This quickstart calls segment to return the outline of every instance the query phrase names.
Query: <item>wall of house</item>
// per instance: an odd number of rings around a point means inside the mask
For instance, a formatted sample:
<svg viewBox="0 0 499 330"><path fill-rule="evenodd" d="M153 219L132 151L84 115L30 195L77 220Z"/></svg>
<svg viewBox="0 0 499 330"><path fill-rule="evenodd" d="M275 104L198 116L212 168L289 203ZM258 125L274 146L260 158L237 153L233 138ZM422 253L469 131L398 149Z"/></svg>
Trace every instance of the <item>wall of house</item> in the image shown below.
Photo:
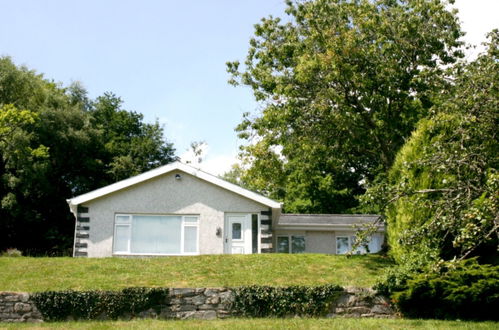
<svg viewBox="0 0 499 330"><path fill-rule="evenodd" d="M306 244L305 248L307 253L318 253L335 254L336 250L335 237L334 232L316 231L306 231Z"/></svg>
<svg viewBox="0 0 499 330"><path fill-rule="evenodd" d="M84 219L84 223L77 222L77 228L75 236L75 255L86 255L90 257L107 257L112 256L112 252L115 214L119 213L128 214L186 214L199 215L199 246L200 254L223 254L223 239L224 235L216 236L217 227L224 228L224 213L265 213L269 211L268 207L185 173L181 171L174 171L164 175L89 202L81 206L78 215L78 219ZM175 174L181 174L181 180L175 180ZM77 230L85 226L87 230Z"/></svg>
<svg viewBox="0 0 499 330"><path fill-rule="evenodd" d="M305 236L305 253L313 253L336 254L336 236L355 236L355 231L312 231L296 230L276 229L274 235L274 246L276 246L278 236L285 235L289 236L294 235L301 236ZM383 237L383 233L377 233L378 236Z"/></svg>

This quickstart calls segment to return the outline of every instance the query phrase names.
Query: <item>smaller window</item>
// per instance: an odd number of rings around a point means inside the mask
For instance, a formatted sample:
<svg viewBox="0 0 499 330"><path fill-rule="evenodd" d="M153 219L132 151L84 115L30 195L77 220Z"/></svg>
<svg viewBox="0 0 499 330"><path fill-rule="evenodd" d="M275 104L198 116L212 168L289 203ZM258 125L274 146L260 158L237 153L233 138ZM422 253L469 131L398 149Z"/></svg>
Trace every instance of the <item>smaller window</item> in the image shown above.
<svg viewBox="0 0 499 330"><path fill-rule="evenodd" d="M277 252L280 253L289 253L289 237L287 236L278 236L277 239Z"/></svg>
<svg viewBox="0 0 499 330"><path fill-rule="evenodd" d="M303 236L292 236L291 247L291 253L304 253L305 251L305 237Z"/></svg>
<svg viewBox="0 0 499 330"><path fill-rule="evenodd" d="M298 236L290 235L288 236L277 236L277 253L291 253L295 254L298 253L305 253L305 236Z"/></svg>

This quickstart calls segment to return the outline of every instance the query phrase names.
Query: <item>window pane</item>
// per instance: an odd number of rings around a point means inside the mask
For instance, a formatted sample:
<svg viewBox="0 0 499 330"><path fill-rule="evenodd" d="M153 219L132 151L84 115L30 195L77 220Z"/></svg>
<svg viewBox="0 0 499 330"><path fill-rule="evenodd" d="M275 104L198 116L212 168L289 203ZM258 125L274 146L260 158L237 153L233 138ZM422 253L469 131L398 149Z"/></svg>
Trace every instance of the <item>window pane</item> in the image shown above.
<svg viewBox="0 0 499 330"><path fill-rule="evenodd" d="M180 216L133 216L132 223L132 229L131 252L136 253L152 253L175 254L179 254L180 252L181 227L182 221Z"/></svg>
<svg viewBox="0 0 499 330"><path fill-rule="evenodd" d="M184 218L184 222L187 223L193 223L193 224L198 222L198 217L196 216L187 216L185 217Z"/></svg>
<svg viewBox="0 0 499 330"><path fill-rule="evenodd" d="M286 236L282 236L277 238L277 252L280 253L289 253L289 237Z"/></svg>
<svg viewBox="0 0 499 330"><path fill-rule="evenodd" d="M185 226L184 229L184 252L187 253L193 253L197 252L197 227L189 226Z"/></svg>
<svg viewBox="0 0 499 330"><path fill-rule="evenodd" d="M241 223L234 222L233 224L232 222L232 239L241 239L242 232L241 231Z"/></svg>
<svg viewBox="0 0 499 330"><path fill-rule="evenodd" d="M337 244L337 248L336 253L339 254L346 254L349 250L349 246L348 242L349 238L347 237L337 237L336 240Z"/></svg>
<svg viewBox="0 0 499 330"><path fill-rule="evenodd" d="M360 245L352 252L355 254L365 254L366 252L365 246L364 245ZM351 240L352 248L356 241L356 236L351 236Z"/></svg>
<svg viewBox="0 0 499 330"><path fill-rule="evenodd" d="M130 223L130 216L125 216L120 215L116 216L116 223L128 223L126 224Z"/></svg>
<svg viewBox="0 0 499 330"><path fill-rule="evenodd" d="M124 225L117 225L116 227L114 241L114 252L128 252L129 232L129 227L128 225L122 226Z"/></svg>
<svg viewBox="0 0 499 330"><path fill-rule="evenodd" d="M303 236L292 236L292 240L291 253L304 253L305 251L305 237Z"/></svg>
<svg viewBox="0 0 499 330"><path fill-rule="evenodd" d="M380 251L381 249L381 245L382 239L379 234L374 234L371 238L368 244L369 252L370 253L376 253Z"/></svg>

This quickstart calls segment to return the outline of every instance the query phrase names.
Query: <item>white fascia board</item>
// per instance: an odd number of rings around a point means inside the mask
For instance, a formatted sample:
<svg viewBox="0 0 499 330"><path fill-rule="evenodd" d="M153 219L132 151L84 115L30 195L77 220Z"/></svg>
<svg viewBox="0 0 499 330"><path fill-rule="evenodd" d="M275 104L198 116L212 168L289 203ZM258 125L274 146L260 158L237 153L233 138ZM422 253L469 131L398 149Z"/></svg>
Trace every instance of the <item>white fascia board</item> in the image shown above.
<svg viewBox="0 0 499 330"><path fill-rule="evenodd" d="M272 208L281 208L281 203L272 200L268 198L228 182L217 177L177 161L149 171L141 174L115 183L79 196L66 200L72 210L75 206L104 196L137 184L162 175L175 170L179 170L194 176L223 188Z"/></svg>

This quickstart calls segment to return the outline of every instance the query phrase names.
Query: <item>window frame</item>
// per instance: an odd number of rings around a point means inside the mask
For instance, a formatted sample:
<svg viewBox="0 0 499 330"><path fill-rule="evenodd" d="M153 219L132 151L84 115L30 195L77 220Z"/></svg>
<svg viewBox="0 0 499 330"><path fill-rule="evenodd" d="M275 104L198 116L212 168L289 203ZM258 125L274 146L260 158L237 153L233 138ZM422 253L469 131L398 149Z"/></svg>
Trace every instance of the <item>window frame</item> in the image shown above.
<svg viewBox="0 0 499 330"><path fill-rule="evenodd" d="M112 252L113 255L125 255L148 256L172 256L195 255L199 255L199 242L200 232L199 228L200 216L196 214L134 214L116 213L114 218ZM162 216L166 217L170 216L175 217L181 217L180 244L180 253L137 253L131 252L132 230L133 216ZM185 227L192 227L196 228L196 252L185 252ZM128 227L128 232L127 245L128 251L115 251L117 242L116 237L117 227ZM118 217L128 217L127 222L117 222ZM196 222L189 221L185 221L185 218L189 218L189 217L198 219Z"/></svg>
<svg viewBox="0 0 499 330"><path fill-rule="evenodd" d="M282 235L277 235L276 240L276 253L299 254L307 253L306 252L306 236L304 235L288 234L284 234ZM302 252L297 253L292 251L292 243L293 237L299 237L303 238L304 242L304 251ZM278 241L279 239L279 237L284 237L288 238L288 252L280 252L278 251L279 247Z"/></svg>

